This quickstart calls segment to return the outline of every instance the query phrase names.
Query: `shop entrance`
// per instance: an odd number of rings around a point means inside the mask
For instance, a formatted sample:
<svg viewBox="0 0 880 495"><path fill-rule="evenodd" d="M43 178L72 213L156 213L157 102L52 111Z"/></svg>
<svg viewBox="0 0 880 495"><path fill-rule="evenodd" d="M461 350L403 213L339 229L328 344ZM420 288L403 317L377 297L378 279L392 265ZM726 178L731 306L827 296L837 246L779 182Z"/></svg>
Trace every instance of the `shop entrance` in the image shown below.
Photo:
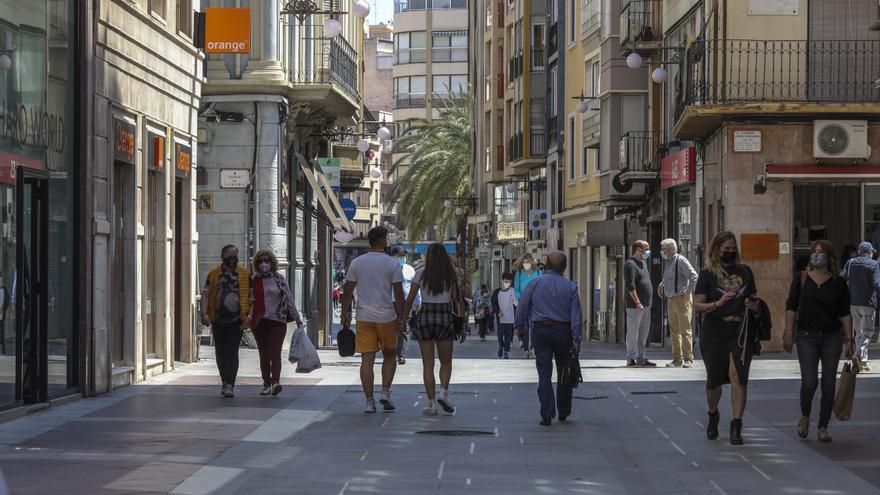
<svg viewBox="0 0 880 495"><path fill-rule="evenodd" d="M807 183L794 185L794 202L793 249L794 271L798 271L806 267L809 261L810 242L824 238L832 242L837 249L838 258L846 245L856 245L863 240L861 197L861 186L852 184L825 184ZM866 212L866 216L873 218L873 212ZM878 210L878 220L880 220L880 210Z"/></svg>
<svg viewBox="0 0 880 495"><path fill-rule="evenodd" d="M185 254L184 251L182 229L184 202L184 187L185 181L175 177L173 222L172 269L172 292L174 311L173 325L174 331L174 359L182 362L183 342L183 302L186 292L182 290L182 258Z"/></svg>

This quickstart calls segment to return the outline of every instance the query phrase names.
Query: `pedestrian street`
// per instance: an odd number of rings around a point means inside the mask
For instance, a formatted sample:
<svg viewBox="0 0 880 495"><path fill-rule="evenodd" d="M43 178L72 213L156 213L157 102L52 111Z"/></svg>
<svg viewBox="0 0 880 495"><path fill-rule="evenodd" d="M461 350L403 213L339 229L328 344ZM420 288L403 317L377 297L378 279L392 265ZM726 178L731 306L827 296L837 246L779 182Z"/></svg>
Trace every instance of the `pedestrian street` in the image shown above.
<svg viewBox="0 0 880 495"><path fill-rule="evenodd" d="M494 358L495 345L472 339L457 345L450 396L457 408L455 415L424 416L420 361L412 358L398 370L393 392L397 413L363 414L363 397L358 380L357 358L339 358L335 351L321 351L324 368L307 375L297 375L287 364L283 370L283 392L277 397L261 397L257 351L242 348L242 366L235 398L220 397L211 347L202 347L202 361L99 398L78 400L0 426L0 465L12 494L295 494L420 493L577 494L657 493L662 494L812 493L821 494L880 493L880 424L875 413L880 405L880 379L870 373L859 378L853 420L846 422L832 421L833 444L819 444L813 434L806 442L796 438L798 370L797 361L774 354L755 359L744 431L745 446L733 447L727 443L727 390L721 408L721 437L715 441L705 439L704 373L699 357L695 369L625 369L618 345L584 345L582 364L586 382L575 390L574 412L567 422L540 427L534 360ZM659 349L650 356L660 362L667 356Z"/></svg>

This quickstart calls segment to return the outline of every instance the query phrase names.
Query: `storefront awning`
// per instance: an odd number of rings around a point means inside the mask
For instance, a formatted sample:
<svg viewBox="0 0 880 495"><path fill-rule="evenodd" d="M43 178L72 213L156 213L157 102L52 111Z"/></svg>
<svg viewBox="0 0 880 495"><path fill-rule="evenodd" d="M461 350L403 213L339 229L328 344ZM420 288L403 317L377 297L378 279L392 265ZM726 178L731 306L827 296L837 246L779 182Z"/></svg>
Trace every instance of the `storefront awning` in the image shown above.
<svg viewBox="0 0 880 495"><path fill-rule="evenodd" d="M880 179L880 166L867 166L863 165L847 166L825 166L809 165L797 166L775 165L768 165L766 168L766 175L768 179L776 178L781 179L849 179L853 180L864 179Z"/></svg>
<svg viewBox="0 0 880 495"><path fill-rule="evenodd" d="M415 254L423 254L427 253L428 248L432 243L420 243L415 245ZM451 254L455 254L457 252L457 248L456 244L452 244L444 243L443 246L447 253Z"/></svg>
<svg viewBox="0 0 880 495"><path fill-rule="evenodd" d="M295 155L306 178L313 190L316 198L336 229L348 232L353 232L350 222L342 216L342 209L335 194L324 176L319 172L313 172L302 154L298 153ZM323 189L321 182L323 182Z"/></svg>

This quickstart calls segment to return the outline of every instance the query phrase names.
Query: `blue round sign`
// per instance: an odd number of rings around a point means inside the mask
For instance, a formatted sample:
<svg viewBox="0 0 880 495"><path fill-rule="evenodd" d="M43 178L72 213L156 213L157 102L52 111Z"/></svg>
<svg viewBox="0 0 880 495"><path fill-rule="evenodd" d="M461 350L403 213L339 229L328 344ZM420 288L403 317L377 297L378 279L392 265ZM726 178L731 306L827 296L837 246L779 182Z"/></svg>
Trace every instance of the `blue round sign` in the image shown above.
<svg viewBox="0 0 880 495"><path fill-rule="evenodd" d="M343 212L348 220L353 220L356 214L357 208L357 204L352 200L347 198L343 198L339 200L340 205L342 208Z"/></svg>

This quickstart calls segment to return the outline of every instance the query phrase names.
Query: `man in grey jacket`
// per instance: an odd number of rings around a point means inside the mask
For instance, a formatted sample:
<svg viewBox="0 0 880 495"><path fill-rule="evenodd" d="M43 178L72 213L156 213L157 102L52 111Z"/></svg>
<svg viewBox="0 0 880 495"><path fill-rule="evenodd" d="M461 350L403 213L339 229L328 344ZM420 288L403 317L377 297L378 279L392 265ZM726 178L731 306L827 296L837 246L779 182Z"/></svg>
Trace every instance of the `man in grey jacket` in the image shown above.
<svg viewBox="0 0 880 495"><path fill-rule="evenodd" d="M880 266L872 257L876 252L873 245L869 242L862 242L858 248L858 256L847 261L840 275L848 282L851 296L851 311L853 323L853 328L856 338L856 354L860 363L861 371L870 371L868 364L868 346L874 335L875 309L877 301L877 293L880 288Z"/></svg>
<svg viewBox="0 0 880 495"><path fill-rule="evenodd" d="M691 368L693 364L692 312L692 294L697 282L698 274L687 258L677 253L677 242L671 238L661 241L661 254L665 262L663 279L658 288L658 294L667 299L667 316L672 348L672 362L668 363L666 367L678 367Z"/></svg>

